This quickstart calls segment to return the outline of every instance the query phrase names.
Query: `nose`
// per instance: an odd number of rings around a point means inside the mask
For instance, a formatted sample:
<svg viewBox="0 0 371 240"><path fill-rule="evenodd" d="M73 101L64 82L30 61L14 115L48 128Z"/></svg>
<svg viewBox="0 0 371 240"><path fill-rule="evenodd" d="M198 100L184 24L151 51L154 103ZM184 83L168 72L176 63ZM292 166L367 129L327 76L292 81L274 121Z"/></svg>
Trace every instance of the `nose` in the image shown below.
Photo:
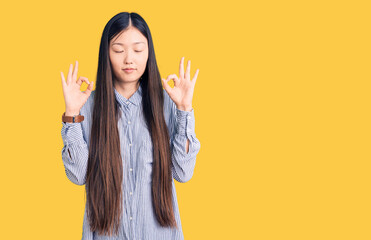
<svg viewBox="0 0 371 240"><path fill-rule="evenodd" d="M133 63L132 58L132 56L130 55L132 55L130 51L128 51L124 59L124 61L125 65L129 65Z"/></svg>

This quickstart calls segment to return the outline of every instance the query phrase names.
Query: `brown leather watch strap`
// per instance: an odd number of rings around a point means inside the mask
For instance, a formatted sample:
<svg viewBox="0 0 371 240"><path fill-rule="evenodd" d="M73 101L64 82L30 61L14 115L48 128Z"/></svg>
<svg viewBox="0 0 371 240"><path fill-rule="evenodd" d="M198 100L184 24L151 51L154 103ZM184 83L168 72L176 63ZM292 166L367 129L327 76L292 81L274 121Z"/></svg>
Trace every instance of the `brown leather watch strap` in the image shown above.
<svg viewBox="0 0 371 240"><path fill-rule="evenodd" d="M75 123L82 122L84 120L84 116L82 115L66 116L65 115L65 111L62 116L62 122L69 123Z"/></svg>

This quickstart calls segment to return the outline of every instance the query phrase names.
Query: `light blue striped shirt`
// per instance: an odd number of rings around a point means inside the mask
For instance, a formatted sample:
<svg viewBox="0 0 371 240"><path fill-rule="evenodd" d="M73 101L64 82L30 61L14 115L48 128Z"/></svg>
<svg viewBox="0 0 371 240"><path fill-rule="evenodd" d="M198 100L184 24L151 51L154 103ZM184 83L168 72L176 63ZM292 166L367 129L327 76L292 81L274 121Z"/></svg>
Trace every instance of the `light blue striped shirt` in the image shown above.
<svg viewBox="0 0 371 240"><path fill-rule="evenodd" d="M142 109L142 86L128 99L124 97L114 89L116 98L119 103L122 116L118 122L118 127L120 136L121 154L123 161L123 191L124 204L120 231L118 236L112 237L100 235L90 230L86 212L86 206L83 220L82 239L87 240L97 239L158 240L179 240L184 239L181 223L175 187L174 179L182 183L189 181L192 177L196 161L196 156L200 149L200 143L195 134L195 127L194 108L190 112L177 109L175 104L164 89L164 115L170 136L172 156L172 181L173 207L178 229L161 227L157 221L152 204L151 190L152 186L152 180L151 176L153 159L152 142L149 131L146 125ZM92 121L92 115L95 90L93 90L87 101L80 110L80 114L84 116L84 121L80 123L63 123L61 132L64 145L62 151L62 158L67 178L72 182L78 185L84 185L86 181L86 175L88 156L88 151ZM186 143L189 139L189 151L186 153Z"/></svg>

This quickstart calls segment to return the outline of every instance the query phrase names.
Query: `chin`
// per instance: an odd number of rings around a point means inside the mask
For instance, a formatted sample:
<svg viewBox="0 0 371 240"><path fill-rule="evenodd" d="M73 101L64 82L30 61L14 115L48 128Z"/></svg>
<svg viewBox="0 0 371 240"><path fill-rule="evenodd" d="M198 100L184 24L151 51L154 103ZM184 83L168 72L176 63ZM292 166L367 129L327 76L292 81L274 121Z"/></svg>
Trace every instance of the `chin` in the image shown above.
<svg viewBox="0 0 371 240"><path fill-rule="evenodd" d="M139 77L133 77L127 78L129 77L124 77L123 79L123 76L120 80L120 82L128 83L131 82L137 82L139 79Z"/></svg>

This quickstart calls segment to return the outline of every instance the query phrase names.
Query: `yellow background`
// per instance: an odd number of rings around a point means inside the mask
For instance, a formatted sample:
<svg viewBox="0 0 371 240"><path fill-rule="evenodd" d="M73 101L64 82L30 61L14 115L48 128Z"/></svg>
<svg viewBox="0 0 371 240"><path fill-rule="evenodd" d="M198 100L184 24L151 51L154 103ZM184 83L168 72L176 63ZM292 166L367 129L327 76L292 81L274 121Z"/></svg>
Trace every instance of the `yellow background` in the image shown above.
<svg viewBox="0 0 371 240"><path fill-rule="evenodd" d="M163 78L177 72L181 56L191 61L191 77L200 68L195 90L193 104L196 120L196 135L201 143L193 178L185 184L176 182L183 231L186 240L223 239L275 240L328 239L371 239L370 158L371 131L370 126L370 82L371 76L370 1L183 1L20 1L3 3L1 10L1 86L0 90L1 116L1 186L0 211L1 239L81 239L85 188L71 183L65 175L62 159L61 116L65 109L60 72L67 74L69 64L79 60L79 75L95 81L100 39L104 27L110 18L122 11L138 12L146 21L152 33L158 64Z"/></svg>

